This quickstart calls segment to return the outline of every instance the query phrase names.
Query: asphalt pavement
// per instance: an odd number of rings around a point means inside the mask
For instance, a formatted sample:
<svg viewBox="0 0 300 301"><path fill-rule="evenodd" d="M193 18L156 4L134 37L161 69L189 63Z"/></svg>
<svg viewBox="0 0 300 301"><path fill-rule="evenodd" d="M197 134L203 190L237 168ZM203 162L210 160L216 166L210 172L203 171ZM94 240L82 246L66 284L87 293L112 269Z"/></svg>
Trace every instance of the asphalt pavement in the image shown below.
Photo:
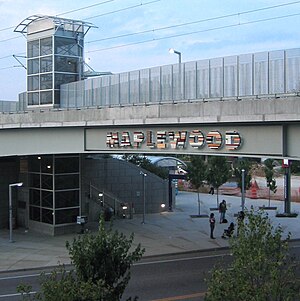
<svg viewBox="0 0 300 301"><path fill-rule="evenodd" d="M230 224L219 224L219 212L215 210L217 206L217 195L200 194L200 208L198 200L197 193L189 192L179 192L176 198L176 203L172 211L166 211L155 214L145 214L144 218L140 215L134 215L132 219L114 219L113 228L127 235L134 233L134 242L133 247L140 243L146 250L144 256L151 256L212 249L228 247L228 240L221 237L224 230ZM70 259L65 245L67 241L72 241L77 234L70 234L53 237L34 232L23 228L13 230L13 242L9 242L9 231L5 229L0 229L0 271L22 270L31 268L50 267L70 263ZM278 209L266 210L274 226L281 225L284 237L290 232L293 239L300 239L300 215L296 217L276 217L276 213L284 213L284 203L280 201L269 201L265 199L254 199L246 198L245 207L249 209L272 205ZM227 203L226 219L230 222L236 222L236 215L241 209L241 197L223 195L219 195L219 201L225 199ZM200 216L214 212L216 217L215 239L210 239L209 234L210 229L208 217L198 217L200 209ZM292 202L291 212L300 213L300 203ZM94 232L97 226L94 222L85 226Z"/></svg>

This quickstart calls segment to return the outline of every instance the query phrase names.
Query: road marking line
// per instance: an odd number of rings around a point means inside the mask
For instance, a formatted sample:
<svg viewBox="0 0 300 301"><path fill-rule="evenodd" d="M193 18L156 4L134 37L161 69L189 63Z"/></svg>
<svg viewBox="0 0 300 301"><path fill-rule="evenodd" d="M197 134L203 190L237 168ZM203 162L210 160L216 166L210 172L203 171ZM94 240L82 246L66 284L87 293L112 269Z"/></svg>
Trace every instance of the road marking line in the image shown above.
<svg viewBox="0 0 300 301"><path fill-rule="evenodd" d="M24 278L36 277L40 277L42 273L42 272L39 274L34 274L22 275L10 276L6 277L2 277L1 276L0 281L5 280L19 279ZM51 275L51 273L44 273L44 275Z"/></svg>
<svg viewBox="0 0 300 301"><path fill-rule="evenodd" d="M17 296L21 296L23 294L19 293L16 293L12 294L0 295L0 298L13 297ZM30 295L38 293L36 292L29 292L28 294Z"/></svg>
<svg viewBox="0 0 300 301"><path fill-rule="evenodd" d="M183 261L194 260L203 259L219 257L230 256L232 256L232 254L222 254L218 255L211 255L195 257L184 258L172 259L166 260L162 260L147 262L141 262L133 264L134 266L143 265L156 264L165 263L174 262Z"/></svg>
<svg viewBox="0 0 300 301"><path fill-rule="evenodd" d="M184 300L194 298L201 297L205 296L206 293L205 292L202 292L198 293L187 295L178 296L165 298L161 299L156 299L151 301L167 301Z"/></svg>

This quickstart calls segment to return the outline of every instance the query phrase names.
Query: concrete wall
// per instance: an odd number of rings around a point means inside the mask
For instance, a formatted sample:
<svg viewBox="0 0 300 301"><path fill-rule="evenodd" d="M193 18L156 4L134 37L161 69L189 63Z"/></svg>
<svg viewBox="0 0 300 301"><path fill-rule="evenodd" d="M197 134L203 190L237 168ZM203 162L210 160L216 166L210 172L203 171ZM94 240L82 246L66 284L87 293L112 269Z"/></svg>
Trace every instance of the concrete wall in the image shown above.
<svg viewBox="0 0 300 301"><path fill-rule="evenodd" d="M292 159L300 159L299 136L297 125L300 121L300 105L299 98L295 96L287 96L279 98L269 96L269 98L260 99L224 100L211 100L207 102L200 100L175 103L107 108L91 108L79 110L41 110L24 114L0 114L0 156L44 154L55 153L59 154L66 153L123 153L122 149L118 150L107 147L106 142L106 133L112 131L122 131L127 130L132 132L138 129L145 131L154 129L167 131L171 130L200 129L204 130L204 135L207 131L216 130L233 130L241 133L244 145L236 151L226 151L224 147L216 152L206 147L201 149L201 155L212 154L242 156L266 156L286 157ZM176 149L163 150L156 148L151 149L147 148L142 150L145 153L160 153L179 154L180 150ZM97 131L102 130L102 137L87 135L93 130ZM133 148L123 148L127 153L132 151L136 153L140 151ZM187 153L200 152L192 148L180 152ZM273 128L280 128L281 130L273 132Z"/></svg>
<svg viewBox="0 0 300 301"><path fill-rule="evenodd" d="M11 158L4 160L0 160L0 197L1 195L0 204L0 228L8 228L9 224L9 184L19 182L18 178L18 174L19 162L17 158ZM18 200L19 200L18 194L20 193L19 188L14 187L12 190L13 218L14 216L13 224L17 224L15 218L17 215Z"/></svg>
<svg viewBox="0 0 300 301"><path fill-rule="evenodd" d="M83 212L88 213L93 220L98 220L101 209L98 202L88 197L89 193L89 183L91 183L102 191L111 193L115 196L122 202L132 204L136 214L141 214L143 211L143 177L140 173L141 169L135 165L122 160L115 159L110 157L100 156L93 159L86 157L82 159L82 171L83 179L82 192ZM145 190L146 188L146 212L149 213L159 212L161 209L160 205L163 203L168 204L168 182L144 170L142 171L147 173Z"/></svg>
<svg viewBox="0 0 300 301"><path fill-rule="evenodd" d="M204 124L214 123L215 124L245 122L283 122L300 121L300 108L299 97L290 95L274 96L271 95L264 98L242 98L239 102L235 99L212 99L208 101L199 99L192 102L188 100L176 103L171 103L147 105L141 105L106 108L87 108L79 110L65 110L45 109L23 113L11 114L0 114L0 129L25 128L40 128L102 126L125 125L134 125L185 124L197 123Z"/></svg>

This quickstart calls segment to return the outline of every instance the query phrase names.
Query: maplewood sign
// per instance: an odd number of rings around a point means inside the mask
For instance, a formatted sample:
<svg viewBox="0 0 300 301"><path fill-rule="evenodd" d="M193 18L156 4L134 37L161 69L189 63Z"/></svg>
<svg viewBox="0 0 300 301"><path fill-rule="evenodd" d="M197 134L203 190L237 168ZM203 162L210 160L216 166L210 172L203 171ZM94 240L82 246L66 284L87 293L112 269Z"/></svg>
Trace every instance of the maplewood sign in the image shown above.
<svg viewBox="0 0 300 301"><path fill-rule="evenodd" d="M107 132L106 139L106 146L109 148L140 148L143 146L153 149L183 149L189 147L189 146L195 149L202 149L205 145L209 148L214 150L219 149L224 146L228 150L235 150L241 147L242 139L238 131L227 131L223 134L217 130L209 131L206 135L200 130L195 129L191 131L180 130L174 131L166 131L162 130L156 131L151 130L143 131L115 131Z"/></svg>

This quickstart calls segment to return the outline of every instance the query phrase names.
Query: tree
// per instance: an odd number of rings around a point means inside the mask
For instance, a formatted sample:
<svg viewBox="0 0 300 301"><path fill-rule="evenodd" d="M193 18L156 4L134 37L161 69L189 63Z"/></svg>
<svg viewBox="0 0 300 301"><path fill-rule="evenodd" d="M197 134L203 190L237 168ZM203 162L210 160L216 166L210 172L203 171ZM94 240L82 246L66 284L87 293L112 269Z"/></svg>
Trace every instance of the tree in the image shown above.
<svg viewBox="0 0 300 301"><path fill-rule="evenodd" d="M133 263L140 260L145 250L141 248L140 243L132 252L131 249L134 237L133 233L128 239L124 234L112 230L112 226L108 229L105 228L103 218L99 223L99 229L96 234L90 233L86 233L74 239L72 243L67 242L66 246L75 269L68 273L62 265L58 270L54 270L50 276L42 278L41 292L33 300L56 301L62 300L67 301L116 301L120 300L130 279L130 268ZM21 286L18 291L23 291L29 287Z"/></svg>
<svg viewBox="0 0 300 301"><path fill-rule="evenodd" d="M151 163L151 162L146 156L136 155L123 155L123 159L140 167L158 176L163 179L167 179L169 175L168 171L167 169L156 165Z"/></svg>
<svg viewBox="0 0 300 301"><path fill-rule="evenodd" d="M251 181L252 177L250 170L251 170L251 162L249 159L245 158L242 158L244 159L238 161L238 164L236 168L234 168L234 173L237 180L238 187L241 188L242 188L242 170L246 171L245 172L245 181L244 186L245 184L245 189L249 189L251 185Z"/></svg>
<svg viewBox="0 0 300 301"><path fill-rule="evenodd" d="M217 189L217 206L219 206L219 187L227 181L231 175L230 167L229 166L227 161L225 157L217 156L213 156L208 159L207 178L208 183Z"/></svg>
<svg viewBox="0 0 300 301"><path fill-rule="evenodd" d="M190 162L188 164L188 172L187 177L188 179L197 190L198 200L198 215L200 216L201 207L200 204L200 189L203 185L204 181L206 178L206 165L203 159L203 157L199 156L191 156Z"/></svg>
<svg viewBox="0 0 300 301"><path fill-rule="evenodd" d="M230 246L233 257L231 264L224 268L220 267L215 267L212 272L211 277L207 279L208 289L205 299L207 301L234 301L238 300L249 301L290 301L299 300L299 284L296 279L296 266L293 259L289 254L288 243L290 237L289 233L284 241L282 238L283 231L280 226L275 228L272 225L267 215L262 211L255 212L251 211L245 214L244 223L240 223L239 228L239 236L230 238Z"/></svg>
<svg viewBox="0 0 300 301"><path fill-rule="evenodd" d="M273 159L267 159L266 161L265 159L264 165L265 165L264 169L267 185L267 186L269 189L269 208L270 206L270 192L276 193L277 189L276 181L274 178Z"/></svg>

